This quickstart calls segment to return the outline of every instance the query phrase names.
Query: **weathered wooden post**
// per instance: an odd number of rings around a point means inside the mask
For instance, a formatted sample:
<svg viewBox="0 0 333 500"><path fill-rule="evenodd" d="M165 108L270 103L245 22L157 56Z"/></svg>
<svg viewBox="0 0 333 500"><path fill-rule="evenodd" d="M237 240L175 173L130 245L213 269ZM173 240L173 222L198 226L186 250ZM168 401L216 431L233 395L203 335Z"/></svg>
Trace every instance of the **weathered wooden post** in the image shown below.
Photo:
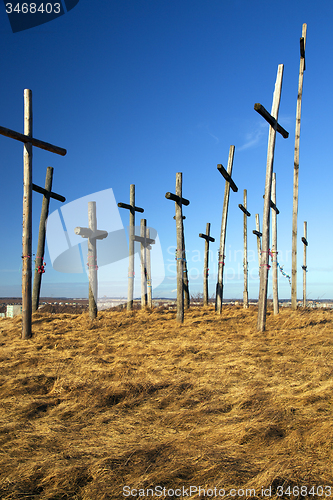
<svg viewBox="0 0 333 500"><path fill-rule="evenodd" d="M208 269L209 261L209 243L211 242L215 242L215 239L210 236L210 223L206 223L206 232L205 234L199 233L199 237L205 239L205 253L204 258L203 281L203 305L206 306L208 305L208 281L209 267Z"/></svg>
<svg viewBox="0 0 333 500"><path fill-rule="evenodd" d="M224 256L226 234L227 220L229 201L230 187L235 192L239 191L231 177L232 171L235 148L235 146L231 145L229 151L227 172L221 164L217 164L217 168L225 179L225 188L223 208L222 216L221 229L220 244L218 266L218 278L216 288L216 298L215 309L218 314L222 314L223 290L223 282L224 262L225 254Z"/></svg>
<svg viewBox="0 0 333 500"><path fill-rule="evenodd" d="M146 252L147 262L147 304L148 308L152 309L152 284L151 263L151 256L150 252L153 246L149 245L148 244ZM147 236L149 240L150 238L150 230L148 227L147 232Z"/></svg>
<svg viewBox="0 0 333 500"><path fill-rule="evenodd" d="M243 302L243 308L249 308L248 301L248 273L247 250L247 219L251 214L247 210L247 191L248 190L244 189L244 200L243 205L241 204L238 205L241 210L243 211L244 215L243 226L244 248L243 266L244 268L244 281Z"/></svg>
<svg viewBox="0 0 333 500"><path fill-rule="evenodd" d="M307 262L307 248L308 244L307 237L307 223L308 222L304 221L304 237L302 237L302 241L304 245L303 252L303 267L302 265L303 273L303 307L306 307L306 282Z"/></svg>
<svg viewBox="0 0 333 500"><path fill-rule="evenodd" d="M260 274L261 255L261 240L262 234L260 231L260 227L259 214L255 214L256 224L256 230L251 231L257 236L257 246L258 256L259 272Z"/></svg>
<svg viewBox="0 0 333 500"><path fill-rule="evenodd" d="M184 320L184 283L183 272L184 268L183 233L182 205L188 206L190 201L182 197L182 173L178 172L176 175L176 194L174 194L167 192L165 196L168 199L175 201L177 241L177 248L176 253L177 257L177 321L182 323Z"/></svg>
<svg viewBox="0 0 333 500"><path fill-rule="evenodd" d="M185 243L184 226L183 221L185 217L183 217L182 222L183 229L182 233L183 245L184 267L183 272L183 280L184 286L183 284L184 294L184 308L185 310L189 309L190 305L190 304L189 281L186 254Z"/></svg>
<svg viewBox="0 0 333 500"><path fill-rule="evenodd" d="M259 296L258 307L258 320L257 327L259 331L264 331L265 329L267 302L269 248L270 211L271 203L271 194L272 176L274 157L276 134L277 130L285 139L290 135L278 124L278 115L281 95L283 72L283 64L278 65L277 77L275 87L271 114L259 103L255 104L254 109L270 124L268 144L265 189L263 218L262 241Z"/></svg>
<svg viewBox="0 0 333 500"><path fill-rule="evenodd" d="M22 339L29 339L32 335L31 325L32 319L32 297L31 293L32 269L31 261L32 255L32 226L31 222L32 218L32 146L36 147L64 156L67 152L66 150L39 140L32 137L32 92L28 89L24 89L24 134L19 133L10 129L4 127L0 127L0 134L24 143L24 156L23 161L24 165L23 184L23 220L22 243L22 335Z"/></svg>
<svg viewBox="0 0 333 500"><path fill-rule="evenodd" d="M91 321L97 317L97 305L98 293L97 272L98 268L97 261L97 256L96 239L103 239L108 236L108 232L97 229L96 206L96 202L94 201L88 203L88 228L76 227L74 230L75 234L80 235L84 238L88 238L88 262L87 264L89 272L89 314Z"/></svg>
<svg viewBox="0 0 333 500"><path fill-rule="evenodd" d="M46 228L46 221L48 217L50 198L52 198L62 202L66 202L66 198L62 196L52 192L53 167L47 167L47 170L45 182L45 189L42 188L32 183L32 190L44 194L43 198L38 237L37 254L35 261L36 268L35 269L32 294L32 312L36 312L38 310L40 294L42 275L44 272L44 266L43 262L44 258Z"/></svg>
<svg viewBox="0 0 333 500"><path fill-rule="evenodd" d="M300 61L299 76L298 91L296 115L295 141L294 158L294 168L293 191L293 208L292 231L292 262L291 306L292 310L297 310L297 226L298 204L298 194L299 172L299 153L300 137L301 115L301 109L303 86L303 78L305 67L305 50L307 25L303 23L302 32L302 36L300 40Z"/></svg>
<svg viewBox="0 0 333 500"><path fill-rule="evenodd" d="M134 276L134 238L135 216L135 212L143 213L145 209L135 206L135 185L131 183L130 188L130 204L118 203L118 207L127 209L130 211L129 220L129 260L128 283L128 293L127 310L130 311L133 309Z"/></svg>
<svg viewBox="0 0 333 500"><path fill-rule="evenodd" d="M141 243L140 249L141 263L141 308L143 309L147 307L149 300L149 292L150 294L150 303L151 301L151 286L149 291L149 285L151 284L150 275L151 274L150 267L150 251L151 247L150 245L155 243L156 240L150 239L148 235L150 231L147 227L147 219L141 219L140 226L140 236L134 235L134 241ZM149 256L149 271L148 268L148 254ZM148 306L151 307L151 304Z"/></svg>
<svg viewBox="0 0 333 500"><path fill-rule="evenodd" d="M273 284L272 282L273 288L273 307L274 315L279 314L278 289L277 254L277 211L273 209L272 216L272 246L271 250L272 256L272 278ZM276 176L275 171L272 175L272 201L276 208Z"/></svg>

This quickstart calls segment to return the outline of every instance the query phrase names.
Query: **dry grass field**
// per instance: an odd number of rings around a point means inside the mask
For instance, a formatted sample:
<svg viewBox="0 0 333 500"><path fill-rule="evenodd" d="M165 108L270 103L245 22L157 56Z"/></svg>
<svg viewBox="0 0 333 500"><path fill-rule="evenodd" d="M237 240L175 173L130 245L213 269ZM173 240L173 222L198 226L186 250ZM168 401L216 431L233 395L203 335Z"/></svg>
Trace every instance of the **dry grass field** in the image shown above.
<svg viewBox="0 0 333 500"><path fill-rule="evenodd" d="M333 310L292 310L282 308L278 317L268 310L265 334L256 331L257 307L243 310L241 306L224 306L221 318L210 307L189 309L183 325L176 324L175 311L159 308L152 311L102 311L95 322L91 322L87 314L67 314L35 313L33 317L33 339L21 341L21 317L0 319L1 412L0 417L0 500L29 499L52 499L101 500L131 498L221 498L224 490L224 498L295 498L328 498L333 495Z"/></svg>

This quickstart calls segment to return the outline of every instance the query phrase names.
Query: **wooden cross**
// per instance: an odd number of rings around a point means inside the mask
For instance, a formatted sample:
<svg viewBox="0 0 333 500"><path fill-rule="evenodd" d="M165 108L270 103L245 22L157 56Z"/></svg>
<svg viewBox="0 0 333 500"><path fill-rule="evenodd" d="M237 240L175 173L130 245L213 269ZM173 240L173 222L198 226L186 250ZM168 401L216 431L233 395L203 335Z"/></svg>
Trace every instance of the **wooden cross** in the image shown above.
<svg viewBox="0 0 333 500"><path fill-rule="evenodd" d="M301 239L304 245L303 254L303 267L302 265L303 273L303 307L306 307L306 282L307 262L307 248L308 244L307 237L307 223L308 222L304 221L304 237Z"/></svg>
<svg viewBox="0 0 333 500"><path fill-rule="evenodd" d="M118 203L118 207L126 209L130 211L129 220L129 260L128 283L128 293L127 310L130 311L133 309L134 278L134 238L135 216L135 212L143 213L145 209L135 206L135 185L131 183L130 188L130 204Z"/></svg>
<svg viewBox="0 0 333 500"><path fill-rule="evenodd" d="M140 236L134 235L134 241L141 242L141 249L140 253L141 257L141 308L144 309L147 305L151 308L152 304L151 295L151 282L150 275L151 277L150 262L150 252L151 246L149 245L155 244L155 240L149 238L149 228L147 228L147 219L141 219L140 228ZM150 292L150 298L148 297Z"/></svg>
<svg viewBox="0 0 333 500"><path fill-rule="evenodd" d="M97 315L98 283L97 282L97 256L96 239L100 240L105 238L109 235L107 231L97 230L96 203L97 202L93 201L88 203L88 228L78 227L74 229L75 234L80 235L84 238L88 238L88 260L87 264L89 272L89 315L91 320L95 319Z"/></svg>
<svg viewBox="0 0 333 500"><path fill-rule="evenodd" d="M175 209L177 240L177 248L176 252L177 266L177 321L183 324L184 318L184 284L183 280L184 262L184 248L182 208L183 205L188 206L190 201L182 197L182 173L178 172L176 175L176 195L168 192L164 195L167 199L175 201Z"/></svg>
<svg viewBox="0 0 333 500"><path fill-rule="evenodd" d="M270 125L267 155L265 190L262 237L262 245L260 269L260 279L258 309L258 318L257 327L259 331L264 331L266 319L267 301L268 272L269 248L270 213L271 203L271 197L272 177L276 134L277 130L285 139L289 135L278 123L278 115L281 95L283 72L284 64L279 64L273 98L272 110L270 115L260 104L255 104L254 109L266 119Z"/></svg>
<svg viewBox="0 0 333 500"><path fill-rule="evenodd" d="M32 137L32 92L28 89L24 89L24 134L19 133L4 127L0 127L0 134L6 136L24 143L24 168L23 191L23 211L22 258L22 339L29 339L32 335L31 325L32 321L32 297L31 293L32 271L31 259L32 257L32 146L42 149L64 156L67 152L66 150L39 140Z"/></svg>
<svg viewBox="0 0 333 500"><path fill-rule="evenodd" d="M38 186L32 183L32 190L43 194L43 198L38 237L37 254L35 262L36 267L35 269L32 294L32 313L38 310L40 294L42 275L44 272L44 266L43 262L44 256L46 228L46 221L48 217L50 198L52 198L62 202L66 202L66 198L51 191L52 187L53 171L53 167L47 167L47 170L45 182L45 189Z"/></svg>
<svg viewBox="0 0 333 500"><path fill-rule="evenodd" d="M247 250L247 217L252 216L247 210L247 191L248 190L244 189L244 200L243 205L241 204L238 205L241 210L242 210L244 215L243 226L244 249L243 268L244 266L244 281L243 302L243 308L249 308L248 299L248 273Z"/></svg>
<svg viewBox="0 0 333 500"><path fill-rule="evenodd" d="M297 307L297 226L298 204L298 194L299 172L299 153L300 137L301 115L301 108L303 88L303 78L305 67L305 50L307 25L303 23L302 30L302 36L300 40L300 59L299 76L298 91L296 115L295 141L294 158L293 198L293 208L292 231L292 265L291 288L291 308L296 311Z"/></svg>
<svg viewBox="0 0 333 500"><path fill-rule="evenodd" d="M205 252L204 259L203 282L203 305L206 306L208 305L208 277L209 267L208 269L209 261L209 243L211 242L215 242L214 238L210 236L210 228L211 224L210 223L206 223L206 232L205 234L201 233L199 233L199 237L203 238L205 241Z"/></svg>
<svg viewBox="0 0 333 500"><path fill-rule="evenodd" d="M183 236L182 234L183 248L184 263L183 276L183 281L184 303L184 310L185 310L189 309L190 305L189 283L188 274L187 263L186 254L185 243L184 226L183 222L186 218L187 217L183 216L182 215ZM174 215L173 219L176 220L176 218Z"/></svg>
<svg viewBox="0 0 333 500"><path fill-rule="evenodd" d="M272 175L272 202L271 207L275 207L272 213L272 246L271 250L272 256L272 274L273 296L273 307L274 315L279 314L278 289L278 280L277 257L277 215L279 212L276 206L276 174L275 171Z"/></svg>
<svg viewBox="0 0 333 500"><path fill-rule="evenodd" d="M225 255L224 255L226 235L226 231L228 210L230 187L235 192L239 191L231 177L234 157L235 146L231 145L229 151L227 172L221 164L217 164L217 168L222 175L226 179L225 188L224 199L222 216L221 229L220 244L218 266L218 276L216 288L216 298L215 309L218 314L222 314L223 290L223 283L224 261Z"/></svg>

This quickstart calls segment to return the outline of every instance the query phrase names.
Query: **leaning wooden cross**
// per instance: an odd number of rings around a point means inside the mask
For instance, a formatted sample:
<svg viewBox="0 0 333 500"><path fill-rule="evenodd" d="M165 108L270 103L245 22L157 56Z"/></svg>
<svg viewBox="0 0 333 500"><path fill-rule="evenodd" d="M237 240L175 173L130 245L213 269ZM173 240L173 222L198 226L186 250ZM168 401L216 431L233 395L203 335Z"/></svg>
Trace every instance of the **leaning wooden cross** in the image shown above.
<svg viewBox="0 0 333 500"><path fill-rule="evenodd" d="M141 249L140 253L141 257L141 308L144 309L147 305L151 308L151 289L150 292L150 300L148 300L149 290L150 285L151 287L151 282L150 275L151 277L150 262L150 252L151 246L149 245L155 244L155 240L150 238L148 234L149 232L149 228L147 228L147 219L141 219L140 228L140 236L134 235L134 241L141 242Z"/></svg>
<svg viewBox="0 0 333 500"><path fill-rule="evenodd" d="M32 190L40 193L44 195L43 198L41 214L40 220L38 241L37 248L37 255L35 261L36 268L35 269L32 294L32 313L38 310L40 294L42 275L44 272L44 266L43 262L44 258L46 227L46 221L48 217L50 198L52 198L62 202L66 202L66 198L58 194L52 192L53 167L47 167L47 170L45 182L45 189L38 186L32 183Z"/></svg>
<svg viewBox="0 0 333 500"><path fill-rule="evenodd" d="M74 230L75 234L82 236L84 238L88 238L88 262L87 264L89 272L89 315L92 320L97 317L97 303L98 293L97 272L98 268L97 261L97 256L96 239L100 240L105 238L109 235L107 231L97 230L96 206L96 202L88 202L88 220L89 228L77 227Z"/></svg>
<svg viewBox="0 0 333 500"><path fill-rule="evenodd" d="M118 203L118 207L127 209L130 211L129 220L129 260L128 283L128 293L127 310L129 311L133 309L134 278L135 277L134 270L134 238L135 216L135 212L143 213L145 209L135 206L135 185L131 183L130 188L130 204Z"/></svg>
<svg viewBox="0 0 333 500"><path fill-rule="evenodd" d="M292 265L291 288L291 308L296 311L297 305L297 226L298 204L298 194L299 172L299 155L300 137L301 115L301 108L303 88L303 78L305 67L305 50L307 25L303 23L302 30L302 36L300 40L300 59L299 76L298 91L296 115L295 141L294 158L294 168L293 191L293 208L292 231Z"/></svg>
<svg viewBox="0 0 333 500"><path fill-rule="evenodd" d="M23 190L23 221L22 248L23 248L22 257L22 339L29 339L32 335L31 325L32 321L32 294L31 296L32 268L31 260L32 254L32 146L33 146L64 156L67 152L66 150L39 140L32 137L32 92L28 89L24 89L24 134L19 133L4 127L0 127L0 134L24 143L24 167Z"/></svg>
<svg viewBox="0 0 333 500"><path fill-rule="evenodd" d="M178 172L176 175L176 195L168 192L164 195L167 199L175 201L175 210L177 238L177 248L176 253L177 257L177 321L183 324L184 318L184 290L183 273L184 269L183 230L182 205L189 206L190 201L182 197L182 173Z"/></svg>
<svg viewBox="0 0 333 500"><path fill-rule="evenodd" d="M263 218L262 243L260 270L260 278L257 327L259 331L264 331L266 319L267 301L269 248L270 217L271 199L272 176L273 168L276 132L279 132L285 139L289 136L288 132L279 125L278 120L278 115L281 95L283 72L284 64L279 64L278 69L273 98L272 110L270 115L267 111L261 104L256 103L253 108L270 124L268 144L265 188Z"/></svg>
<svg viewBox="0 0 333 500"><path fill-rule="evenodd" d="M208 266L209 264L209 243L211 242L215 242L214 238L210 236L210 223L206 223L206 232L205 234L201 233L199 233L199 237L203 238L205 241L205 252L204 259L203 282L203 305L206 306L208 305L208 276L209 270Z"/></svg>
<svg viewBox="0 0 333 500"><path fill-rule="evenodd" d="M303 254L303 267L302 265L303 273L303 306L306 307L306 282L307 262L307 248L308 244L307 237L307 223L308 222L304 221L304 237L301 239L304 245Z"/></svg>
<svg viewBox="0 0 333 500"><path fill-rule="evenodd" d="M232 171L235 146L231 145L230 147L229 154L227 170L220 164L217 165L217 168L222 175L226 179L225 188L223 208L222 216L221 229L220 244L218 266L218 276L216 288L216 298L215 309L218 314L222 314L223 290L223 283L224 261L225 256L224 254L226 235L227 218L228 212L229 199L230 187L235 192L239 191L231 177Z"/></svg>
<svg viewBox="0 0 333 500"><path fill-rule="evenodd" d="M244 281L243 302L243 308L249 308L248 301L248 273L247 250L247 217L252 216L247 210L247 191L248 190L244 189L244 200L243 205L241 204L238 205L242 211L244 215L243 226L244 250L243 264L244 270Z"/></svg>

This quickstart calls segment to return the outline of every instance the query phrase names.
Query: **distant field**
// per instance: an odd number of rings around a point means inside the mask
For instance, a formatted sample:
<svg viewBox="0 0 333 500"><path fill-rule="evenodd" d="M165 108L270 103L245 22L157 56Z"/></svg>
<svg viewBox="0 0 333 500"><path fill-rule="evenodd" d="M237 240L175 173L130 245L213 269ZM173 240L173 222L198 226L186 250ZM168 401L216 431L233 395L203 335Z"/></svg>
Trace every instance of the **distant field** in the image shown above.
<svg viewBox="0 0 333 500"><path fill-rule="evenodd" d="M265 498L261 488L266 490L266 498L328 498L333 496L333 407L333 311L302 309L294 311L283 307L277 317L268 309L265 333L256 332L257 308L252 306L246 311L240 306L224 306L221 318L210 307L191 308L186 314L183 326L176 323L174 311L162 307L149 311L102 311L95 322L91 322L87 314L55 314L38 312L33 315L33 339L21 341L21 318L0 318L0 373L0 500L37 499L100 500L130 498L179 498L183 488L202 488L201 493L192 489L192 498L221 498L222 488L226 498Z"/></svg>

